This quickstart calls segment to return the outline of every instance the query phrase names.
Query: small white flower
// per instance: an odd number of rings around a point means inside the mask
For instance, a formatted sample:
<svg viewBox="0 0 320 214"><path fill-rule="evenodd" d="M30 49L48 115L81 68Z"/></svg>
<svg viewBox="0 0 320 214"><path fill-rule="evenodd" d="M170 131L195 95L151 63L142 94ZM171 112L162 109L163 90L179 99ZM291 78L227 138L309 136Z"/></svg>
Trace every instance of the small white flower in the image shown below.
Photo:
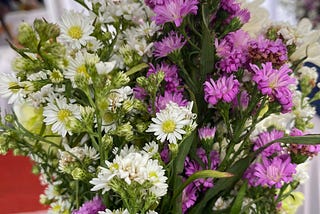
<svg viewBox="0 0 320 214"><path fill-rule="evenodd" d="M150 155L150 157L151 157L157 153L158 153L159 147L159 145L154 141L153 141L149 143L144 146L143 149L146 153Z"/></svg>
<svg viewBox="0 0 320 214"><path fill-rule="evenodd" d="M51 98L49 101L48 105L44 107L43 115L45 118L44 117L44 122L48 125L52 125L52 131L61 135L65 137L67 133L72 134L68 129L68 124L74 119L81 119L80 110L79 106L74 104L68 104L66 98L61 97L63 98Z"/></svg>
<svg viewBox="0 0 320 214"><path fill-rule="evenodd" d="M7 73L1 72L0 75L1 75L0 82L0 96L4 98L8 99L8 104L12 104L16 102L19 102L23 100L23 90L24 89L20 88L20 84L21 84L19 80L15 75L14 73Z"/></svg>
<svg viewBox="0 0 320 214"><path fill-rule="evenodd" d="M90 36L94 29L93 25L92 24L94 20L90 18L92 17L86 16L82 13L78 13L74 11L68 11L68 13L64 13L61 18L62 19L62 23L60 24L61 28L61 34L59 38L61 40L67 44L69 44L71 48L76 49L80 49L82 45L85 46L89 40L90 42L94 37Z"/></svg>
<svg viewBox="0 0 320 214"><path fill-rule="evenodd" d="M116 61L112 61L110 62L100 62L96 63L95 68L96 66L97 73L101 75L103 74L107 74L112 71L115 67L116 63Z"/></svg>
<svg viewBox="0 0 320 214"><path fill-rule="evenodd" d="M192 120L188 117L192 116L188 113L190 112L188 108L183 107L179 107L174 103L170 102L165 109L160 111L161 112L156 113L156 118L152 118L152 122L146 132L154 132L154 135L157 136L157 140L159 140L163 143L166 139L167 140L171 143L177 143L177 140L181 140L183 134L186 134L186 131L184 130L185 126L192 124Z"/></svg>
<svg viewBox="0 0 320 214"><path fill-rule="evenodd" d="M113 211L108 209L107 207L105 211L98 211L98 214L130 214L128 210L126 209L121 209L113 210Z"/></svg>
<svg viewBox="0 0 320 214"><path fill-rule="evenodd" d="M296 169L296 173L293 175L293 179L300 182L302 184L309 179L309 172L308 172L310 168L310 159L309 159L305 162L297 165Z"/></svg>

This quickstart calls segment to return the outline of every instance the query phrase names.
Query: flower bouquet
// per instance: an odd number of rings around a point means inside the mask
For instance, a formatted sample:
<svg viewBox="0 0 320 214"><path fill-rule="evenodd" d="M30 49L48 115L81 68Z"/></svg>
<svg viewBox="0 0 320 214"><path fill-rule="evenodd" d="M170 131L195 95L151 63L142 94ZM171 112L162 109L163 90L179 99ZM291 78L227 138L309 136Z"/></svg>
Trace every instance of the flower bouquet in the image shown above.
<svg viewBox="0 0 320 214"><path fill-rule="evenodd" d="M304 19L297 26L269 21L264 10L256 3L238 2L234 0L77 0L84 8L83 12L67 11L62 15L60 24L50 23L43 19L36 19L33 24L22 23L19 28L18 45L10 44L19 56L12 63L14 72L1 74L0 93L12 107L12 111L2 118L0 151L3 155L9 150L13 150L14 154L28 156L34 161L33 172L40 174L41 182L47 187L39 200L49 206L49 213L101 213L192 213L288 213L296 208L288 204L298 204L301 197L295 190L303 180L303 166L320 151L320 136L309 133L315 111L311 104L320 98L320 93L310 96L317 83L317 73L313 67L306 66L306 62L319 62L319 32L311 29L309 20Z"/></svg>

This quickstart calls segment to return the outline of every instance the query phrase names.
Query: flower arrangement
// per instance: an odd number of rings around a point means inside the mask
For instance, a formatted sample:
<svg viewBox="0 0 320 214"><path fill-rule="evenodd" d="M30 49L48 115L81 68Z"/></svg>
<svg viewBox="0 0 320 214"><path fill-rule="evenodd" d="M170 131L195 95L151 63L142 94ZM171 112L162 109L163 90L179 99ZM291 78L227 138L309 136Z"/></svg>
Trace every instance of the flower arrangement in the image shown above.
<svg viewBox="0 0 320 214"><path fill-rule="evenodd" d="M320 99L320 92L311 97L310 93L317 85L317 73L314 68L305 66L305 62L318 62L319 50L314 49L318 44L319 32L310 28L310 22L304 18L297 26L270 22L257 3L239 2L232 0L105 0L76 0L85 8L84 12L68 11L62 15L60 24L54 24L42 19L35 20L32 26L24 22L19 26L18 46L10 45L19 55L13 62L14 73L1 73L0 95L14 108L2 119L0 149L2 155L11 149L15 154L29 156L34 162L33 171L39 174L46 189L39 201L49 206L49 213L93 214L122 213L267 213L295 212L293 204L301 204L301 193L294 192L304 178L303 166L320 151L320 136L309 133L315 112L312 102Z"/></svg>

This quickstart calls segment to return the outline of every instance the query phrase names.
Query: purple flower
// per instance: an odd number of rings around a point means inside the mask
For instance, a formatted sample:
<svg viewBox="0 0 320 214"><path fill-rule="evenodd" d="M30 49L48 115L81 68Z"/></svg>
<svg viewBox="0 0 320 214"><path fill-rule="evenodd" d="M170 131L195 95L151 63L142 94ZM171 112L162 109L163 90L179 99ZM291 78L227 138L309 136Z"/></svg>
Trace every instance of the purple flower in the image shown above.
<svg viewBox="0 0 320 214"><path fill-rule="evenodd" d="M198 195L197 189L193 183L191 183L183 190L182 195L182 212L185 213L186 213L188 209L194 205L197 199Z"/></svg>
<svg viewBox="0 0 320 214"><path fill-rule="evenodd" d="M240 98L238 101L238 97L235 97L232 102L234 108L238 108L237 107L244 110L248 107L249 102L250 98L248 92L245 90L244 90L240 92ZM240 100L240 104L239 102Z"/></svg>
<svg viewBox="0 0 320 214"><path fill-rule="evenodd" d="M187 106L188 101L187 100L183 98L183 94L181 93L173 93L165 91L164 96L159 96L156 98L156 102L155 104L157 112L166 108L166 107L169 102L173 102L179 105L180 106Z"/></svg>
<svg viewBox="0 0 320 214"><path fill-rule="evenodd" d="M296 164L291 164L291 159L289 155L285 154L285 155L278 156L271 159L269 159L266 157L262 157L262 163L258 163L252 164L249 168L245 173L244 178L248 179L249 184L252 186L264 186L280 188L282 187L283 183L288 183L293 180L292 176L296 171Z"/></svg>
<svg viewBox="0 0 320 214"><path fill-rule="evenodd" d="M254 71L253 80L257 83L258 87L262 94L271 96L271 98L275 98L279 103L282 107L282 112L284 113L290 111L293 105L292 100L293 95L288 86L295 83L295 78L289 76L292 71L286 64L282 65L279 70L273 69L271 61L266 63L267 64L263 64L261 69L256 65L250 64L251 69Z"/></svg>
<svg viewBox="0 0 320 214"><path fill-rule="evenodd" d="M221 3L221 8L229 13L233 15L234 14L236 13L241 9L240 4L241 3L238 3L234 0L222 0Z"/></svg>
<svg viewBox="0 0 320 214"><path fill-rule="evenodd" d="M230 73L238 71L238 69L246 64L248 60L248 43L250 39L249 35L248 33L243 31L244 30L237 30L239 31L232 32L225 36L221 41L215 40L215 44L217 55L221 58L219 62L217 63L217 67L224 71L228 73Z"/></svg>
<svg viewBox="0 0 320 214"><path fill-rule="evenodd" d="M263 132L259 134L257 139L255 140L253 150L255 151L264 146L270 142L283 137L284 135L285 134L281 131L277 130L273 130L269 132ZM282 148L281 149L280 143L276 142L264 149L261 154L264 156L268 157L274 154L275 153L280 152Z"/></svg>
<svg viewBox="0 0 320 214"><path fill-rule="evenodd" d="M144 88L137 86L133 88L133 93L135 98L139 100L144 100L146 98L147 94L147 93Z"/></svg>
<svg viewBox="0 0 320 214"><path fill-rule="evenodd" d="M163 150L160 152L161 160L165 163L169 163L170 159L170 153L169 155L170 151L167 143L165 143L164 146Z"/></svg>
<svg viewBox="0 0 320 214"><path fill-rule="evenodd" d="M202 127L204 128L199 128L198 131L199 139L202 140L213 140L216 132L216 128L214 127L215 128L206 127Z"/></svg>
<svg viewBox="0 0 320 214"><path fill-rule="evenodd" d="M165 57L170 54L176 51L179 51L186 43L183 36L173 31L171 31L168 36L164 38L160 41L159 42L155 42L154 45L155 50L154 51L154 55L159 58Z"/></svg>
<svg viewBox="0 0 320 214"><path fill-rule="evenodd" d="M180 77L179 79L178 72L178 67L175 65L170 65L162 62L161 64L157 64L156 67L154 65L150 64L150 67L147 73L147 78L150 74L155 73L157 73L161 71L164 72L165 76L164 79L166 83L165 88L166 91L174 93L177 92L183 92L183 88L181 84L182 81Z"/></svg>
<svg viewBox="0 0 320 214"><path fill-rule="evenodd" d="M81 207L77 210L72 211L72 214L96 214L100 211L104 211L106 208L106 207L102 202L101 198L100 198L97 196L90 201L85 202Z"/></svg>
<svg viewBox="0 0 320 214"><path fill-rule="evenodd" d="M287 59L288 61L287 50L285 43L284 45L281 39L278 39L274 41L266 39L262 36L259 36L257 40L250 41L249 46L249 54L252 62L255 63L262 63L271 62L275 67L279 67L286 63Z"/></svg>
<svg viewBox="0 0 320 214"><path fill-rule="evenodd" d="M204 84L205 100L210 104L214 105L218 103L221 99L224 101L229 103L235 98L239 91L239 85L240 87L239 81L235 79L233 75L232 75L228 77L227 76L223 76L216 81L210 78L208 82L207 80Z"/></svg>
<svg viewBox="0 0 320 214"><path fill-rule="evenodd" d="M290 151L291 151L295 154L300 154L312 157L312 156L317 155L320 151L320 145L313 145L295 144L290 144ZM302 136L306 134L302 132L302 131L296 128L293 128L291 131L290 136ZM319 141L320 143L320 140Z"/></svg>
<svg viewBox="0 0 320 214"><path fill-rule="evenodd" d="M179 27L183 21L183 18L189 14L197 14L198 6L197 8L198 0L164 0L164 4L160 5L159 4L155 5L154 10L154 12L156 15L153 19L157 25L166 24L164 23L170 22L174 22L177 27Z"/></svg>
<svg viewBox="0 0 320 214"><path fill-rule="evenodd" d="M185 168L185 175L188 177L195 173L195 172L206 169L210 169L213 170L217 168L217 167L220 162L220 158L218 152L214 150L210 152L210 166L208 165L209 163L206 152L203 148L198 148L197 153L196 153L204 165L204 169L198 162L187 157L184 164L185 165L184 170ZM198 179L193 182L196 187L198 187L198 191L202 192L208 189L209 188L213 187L213 179L211 178L206 178L208 179L200 178L202 179Z"/></svg>
<svg viewBox="0 0 320 214"><path fill-rule="evenodd" d="M165 0L144 0L146 5L152 9L157 5L163 5Z"/></svg>

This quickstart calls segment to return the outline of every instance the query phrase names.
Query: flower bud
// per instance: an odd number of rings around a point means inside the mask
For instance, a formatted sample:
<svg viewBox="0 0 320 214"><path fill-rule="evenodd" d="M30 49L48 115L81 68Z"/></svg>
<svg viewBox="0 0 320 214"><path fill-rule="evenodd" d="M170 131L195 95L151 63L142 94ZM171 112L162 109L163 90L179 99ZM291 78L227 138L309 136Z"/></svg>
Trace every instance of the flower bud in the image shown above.
<svg viewBox="0 0 320 214"><path fill-rule="evenodd" d="M20 44L34 51L36 51L38 45L38 41L37 36L33 29L32 28L28 23L24 22L22 23L21 23L18 29L18 40Z"/></svg>

